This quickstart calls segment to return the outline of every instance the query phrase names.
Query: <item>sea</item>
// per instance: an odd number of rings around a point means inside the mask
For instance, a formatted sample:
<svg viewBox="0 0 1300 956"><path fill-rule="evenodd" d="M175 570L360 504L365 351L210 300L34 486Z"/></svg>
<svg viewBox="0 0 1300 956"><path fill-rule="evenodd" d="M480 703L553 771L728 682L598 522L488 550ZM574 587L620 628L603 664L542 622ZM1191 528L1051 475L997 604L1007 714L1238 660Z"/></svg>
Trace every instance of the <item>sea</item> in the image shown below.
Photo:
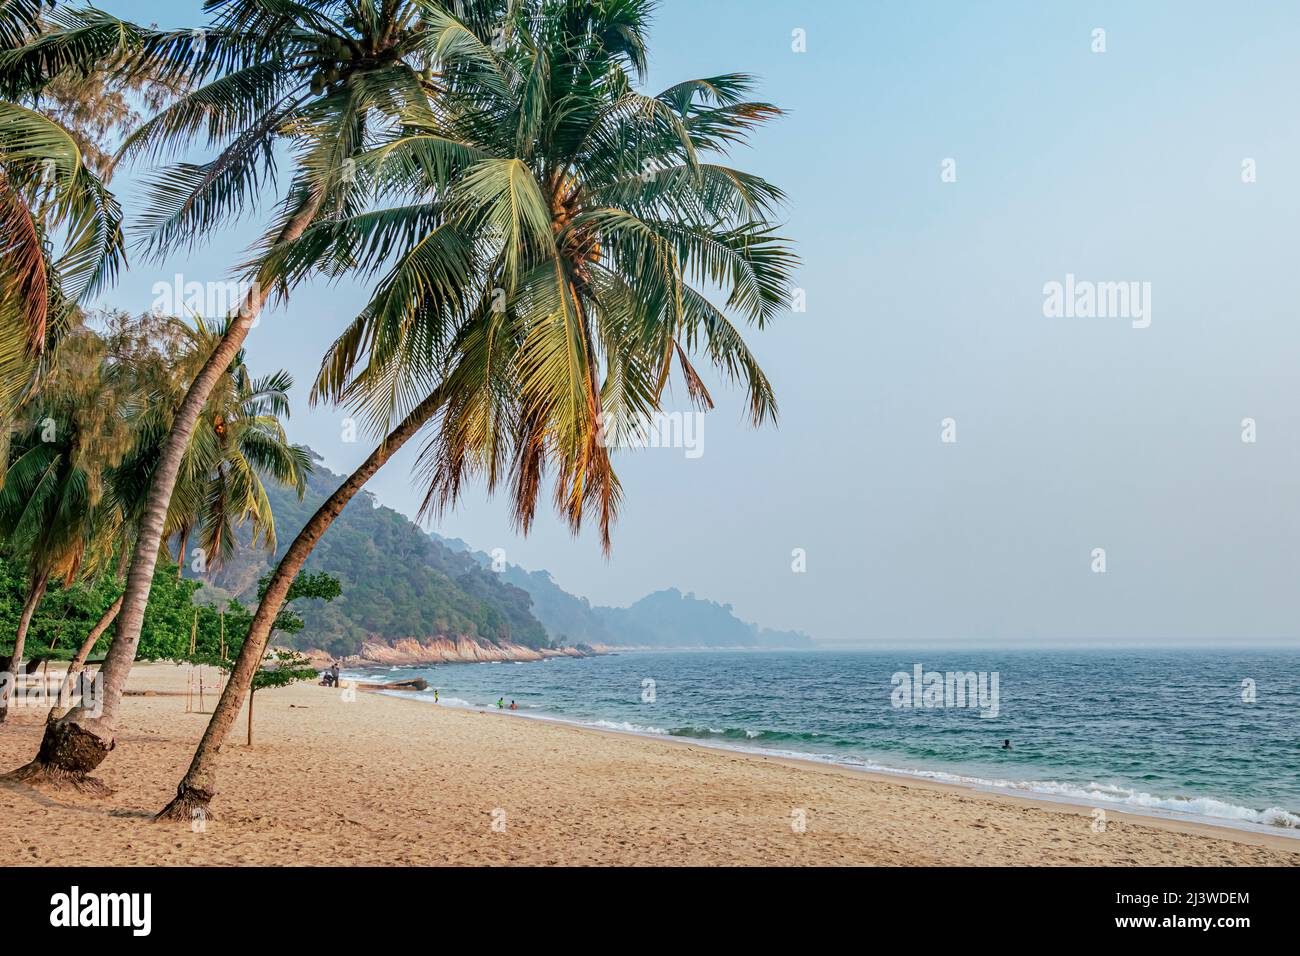
<svg viewBox="0 0 1300 956"><path fill-rule="evenodd" d="M511 717L560 721L633 734L693 740L710 746L819 761L848 767L1142 814L1193 820L1300 837L1300 651L1148 650L1144 651L908 651L698 651L622 652L606 656L354 671L347 675L368 680L425 677L431 688L424 692L394 692L432 705L436 687L440 706L492 710L501 699Z"/></svg>

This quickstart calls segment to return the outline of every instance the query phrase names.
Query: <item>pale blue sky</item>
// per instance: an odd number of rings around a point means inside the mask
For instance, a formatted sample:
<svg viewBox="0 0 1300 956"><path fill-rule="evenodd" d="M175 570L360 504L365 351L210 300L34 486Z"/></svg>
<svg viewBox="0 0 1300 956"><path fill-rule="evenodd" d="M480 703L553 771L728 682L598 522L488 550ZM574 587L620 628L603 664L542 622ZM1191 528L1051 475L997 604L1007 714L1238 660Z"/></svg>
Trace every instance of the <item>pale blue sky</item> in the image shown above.
<svg viewBox="0 0 1300 956"><path fill-rule="evenodd" d="M779 391L781 427L748 430L739 393L718 387L698 460L664 449L620 456L626 503L609 562L590 533L576 539L548 512L527 541L511 531L504 504L474 492L437 529L530 568L547 567L561 585L598 603L626 603L667 585L733 604L741 617L841 641L1255 640L1300 634L1295 550L1300 528L1300 342L1294 267L1299 186L1300 8L1290 3L1225 3L781 2L774 0L664 0L653 35L651 87L730 70L757 73L761 95L791 112L733 160L767 176L790 193L787 233L798 241L809 308L750 338ZM265 319L248 340L255 368L289 367L301 384L290 434L318 450L335 471L349 471L369 448L342 442L337 411L307 408L304 393L326 345L363 302L365 289L317 284ZM1070 274L1099 281L1138 280L1152 283L1153 323L1145 330L1118 319L1045 319L1042 285ZM131 310L148 308L152 283L177 271L196 279L220 278L253 235L255 223L220 234L200 253L133 269L107 300ZM197 3L101 2L113 13L169 25L200 22ZM370 484L383 503L414 514L409 449ZM957 419L957 443L940 443L940 421ZM1107 549L1107 573L1091 573L1092 548ZM807 549L807 573L791 573L793 547ZM1257 419L1258 442L1242 443L1240 421ZM1241 162L1254 158L1259 181L1242 184ZM1106 53L1091 53L1093 29L1106 29ZM957 182L941 182L941 162L956 159ZM807 53L791 51L793 29L806 30ZM132 170L116 182L130 205Z"/></svg>

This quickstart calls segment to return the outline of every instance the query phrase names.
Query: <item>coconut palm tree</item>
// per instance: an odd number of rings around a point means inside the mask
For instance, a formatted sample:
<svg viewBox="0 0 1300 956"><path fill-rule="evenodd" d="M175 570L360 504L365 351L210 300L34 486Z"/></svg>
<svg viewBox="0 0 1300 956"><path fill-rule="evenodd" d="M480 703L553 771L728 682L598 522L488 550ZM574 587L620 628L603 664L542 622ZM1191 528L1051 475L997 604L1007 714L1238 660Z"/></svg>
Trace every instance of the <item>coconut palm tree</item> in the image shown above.
<svg viewBox="0 0 1300 956"><path fill-rule="evenodd" d="M620 490L606 446L606 422L629 422L658 408L674 362L679 364L689 395L704 407L712 401L689 356L696 352L748 387L751 418L758 424L776 414L772 389L726 312L762 325L785 304L794 257L768 221L781 192L757 177L701 158L744 140L751 128L779 112L771 105L748 101L749 79L730 75L679 84L654 97L633 91L632 79L645 65L644 30L650 5L642 0L519 2L495 39L448 14L432 14L445 87L429 113L407 113L401 133L361 159L380 192L405 197L405 202L315 224L272 254L289 283L320 267L363 275L387 268L367 308L334 344L323 364L314 395L354 406L384 438L361 465L321 506L289 547L270 579L223 694L175 798L158 816L179 820L207 810L215 794L218 752L257 670L277 611L313 547L354 494L406 442L433 423L419 466L427 481L426 512L450 506L469 477L482 474L490 488L508 480L515 518L528 530L546 469L555 473L555 504L576 532L585 514L595 515L606 548ZM726 306L714 306L705 293L721 288Z"/></svg>
<svg viewBox="0 0 1300 956"><path fill-rule="evenodd" d="M199 366L191 359L187 365L179 346L185 325L172 317L106 312L100 314L99 333L104 342L108 361L118 373L118 381L127 383L117 393L122 412L133 431L129 449L122 462L108 472L107 500L118 512L114 563L109 571L121 588L147 494L149 476L158 448L166 434L169 413L183 397L186 368L192 373ZM123 601L120 593L91 628L70 665L64 686L70 687L97 643L115 620Z"/></svg>
<svg viewBox="0 0 1300 956"><path fill-rule="evenodd" d="M52 342L75 321L76 304L95 293L114 277L122 258L121 211L102 179L90 170L75 137L58 123L25 106L0 100L0 418L8 418L36 381ZM54 236L60 237L61 251L53 251Z"/></svg>
<svg viewBox="0 0 1300 956"><path fill-rule="evenodd" d="M196 531L206 570L213 570L234 553L236 526L249 523L252 544L273 552L276 545L274 520L262 478L266 476L280 484L295 487L301 499L312 464L306 451L288 443L281 420L289 415L288 393L294 381L284 370L253 379L241 349L214 389L190 441L173 496L164 533L166 538L178 537L178 576L185 561L187 544ZM225 331L223 325L198 317L193 325L180 322L182 342L179 368L198 368L219 343Z"/></svg>
<svg viewBox="0 0 1300 956"><path fill-rule="evenodd" d="M38 380L54 340L72 319L77 302L93 294L111 280L124 260L120 212L106 185L111 173L107 140L110 133L136 116L127 94L158 107L164 102L167 90L147 70L127 80L118 74L66 71L55 77L32 69L17 71L0 69L0 253L0 418L7 417ZM0 63L8 63L50 28L50 14L40 0L0 0Z"/></svg>
<svg viewBox="0 0 1300 956"><path fill-rule="evenodd" d="M440 9L432 0L206 0L214 22L202 31L146 30L92 9L58 13L56 27L14 53L0 55L0 86L36 83L88 64L109 64L129 76L149 70L162 81L183 83L188 91L129 137L122 150L122 158L163 157L205 139L217 154L205 163L179 163L155 178L143 223L149 251L160 254L210 234L217 226L256 207L260 192L275 180L277 152L287 149L294 163L291 183L247 275L250 289L181 403L159 455L132 557L116 633L105 660L102 716L75 709L48 728L36 760L20 769L22 778L76 779L98 766L113 745L118 705L136 649L171 498L190 438L212 390L238 352L253 322L275 290L287 288L267 253L299 237L315 219L351 215L361 185L350 160L400 114L427 104L439 91L425 14ZM489 21L508 0L456 0L475 23Z"/></svg>

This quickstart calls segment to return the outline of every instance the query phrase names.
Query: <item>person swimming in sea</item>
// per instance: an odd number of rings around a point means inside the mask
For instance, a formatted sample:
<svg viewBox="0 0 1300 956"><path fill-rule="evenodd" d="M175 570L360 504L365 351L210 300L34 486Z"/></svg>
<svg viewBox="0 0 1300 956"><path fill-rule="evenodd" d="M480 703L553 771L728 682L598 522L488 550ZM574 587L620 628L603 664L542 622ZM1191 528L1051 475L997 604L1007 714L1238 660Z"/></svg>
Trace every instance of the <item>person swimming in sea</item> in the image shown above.
<svg viewBox="0 0 1300 956"><path fill-rule="evenodd" d="M518 706L516 702L512 699L510 704L509 709L513 711L518 710Z"/></svg>
<svg viewBox="0 0 1300 956"><path fill-rule="evenodd" d="M504 709L505 706L504 701L504 697L500 697L495 705L500 709Z"/></svg>
<svg viewBox="0 0 1300 956"><path fill-rule="evenodd" d="M1009 739L1005 739L1001 749L1005 750L1009 750L1013 749L1011 743Z"/></svg>

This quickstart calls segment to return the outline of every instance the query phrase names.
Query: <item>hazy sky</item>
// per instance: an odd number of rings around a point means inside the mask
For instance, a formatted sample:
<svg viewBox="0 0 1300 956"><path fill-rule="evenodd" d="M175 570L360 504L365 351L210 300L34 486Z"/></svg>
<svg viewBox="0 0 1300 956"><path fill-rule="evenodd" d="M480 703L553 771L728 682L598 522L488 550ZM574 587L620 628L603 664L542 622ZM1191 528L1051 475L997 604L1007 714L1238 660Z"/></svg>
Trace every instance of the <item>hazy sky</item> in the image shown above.
<svg viewBox="0 0 1300 956"><path fill-rule="evenodd" d="M834 641L932 639L971 641L1262 639L1300 634L1296 547L1300 539L1300 331L1296 313L1300 144L1300 8L1291 3L826 2L664 0L653 33L651 88L731 70L758 74L761 96L790 111L732 162L763 174L790 193L786 232L798 242L808 308L749 338L779 392L781 425L754 432L743 423L743 395L718 385L699 458L662 448L618 457L627 499L608 562L590 532L576 539L547 511L527 541L510 530L505 503L474 492L437 529L529 568L547 567L561 585L598 603L626 603L667 585L733 604L740 617ZM247 344L254 368L288 367L300 383L290 431L343 473L360 463L370 446L342 442L339 412L306 407L306 388L328 343L364 302L365 289L320 284L300 290L290 305L264 317ZM107 299L121 308L147 310L159 278L220 279L255 233L256 221L213 237L206 249L161 266L139 263ZM1044 283L1077 280L1150 282L1149 328L1124 318L1044 317ZM380 501L413 515L418 506L409 448L370 483ZM101 0L114 13L167 26L201 22L198 0L156 4ZM806 549L807 572L792 572L792 548ZM1243 418L1256 420L1256 442L1243 442ZM116 181L130 206L132 169ZM795 29L806 31L806 53L791 49ZM1243 183L1243 161L1253 159L1257 182ZM946 418L955 420L956 442L941 441ZM1105 548L1105 573L1094 572L1094 548Z"/></svg>

